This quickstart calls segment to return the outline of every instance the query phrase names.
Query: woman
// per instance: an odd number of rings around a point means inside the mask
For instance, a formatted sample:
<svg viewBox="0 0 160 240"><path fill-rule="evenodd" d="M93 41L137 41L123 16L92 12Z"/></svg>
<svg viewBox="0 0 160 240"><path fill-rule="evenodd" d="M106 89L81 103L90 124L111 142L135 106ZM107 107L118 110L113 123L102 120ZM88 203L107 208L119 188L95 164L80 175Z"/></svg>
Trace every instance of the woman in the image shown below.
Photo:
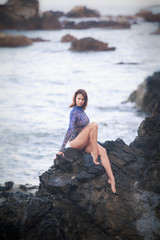
<svg viewBox="0 0 160 240"><path fill-rule="evenodd" d="M86 152L91 154L93 159L94 164L101 164L97 161L99 155L101 159L101 162L107 173L109 178L108 183L112 184L111 185L112 193L116 193L115 182L110 163L107 154L106 149L97 143L98 126L96 122L89 123L89 119L85 112L84 111L86 108L88 100L88 97L86 91L82 89L78 89L75 93L73 97L73 101L70 107L74 107L73 108L70 114L70 120L69 127L66 133L61 149L58 153L64 155L63 151L69 139L70 144L69 142L70 147L80 150L82 150L82 149Z"/></svg>

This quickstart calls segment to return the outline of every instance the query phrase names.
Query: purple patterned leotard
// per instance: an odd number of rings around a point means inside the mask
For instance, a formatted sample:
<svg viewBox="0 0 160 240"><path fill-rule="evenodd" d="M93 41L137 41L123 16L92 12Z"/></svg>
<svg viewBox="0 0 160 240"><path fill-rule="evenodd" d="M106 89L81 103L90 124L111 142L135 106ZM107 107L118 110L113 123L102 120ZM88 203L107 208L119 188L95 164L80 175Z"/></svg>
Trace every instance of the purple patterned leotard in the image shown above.
<svg viewBox="0 0 160 240"><path fill-rule="evenodd" d="M75 106L70 113L70 118L69 127L65 135L65 137L63 143L61 147L61 151L64 151L65 145L67 144L68 140L71 141L76 138L76 137L82 130L85 127L89 124L89 119L88 117L82 108L78 106Z"/></svg>

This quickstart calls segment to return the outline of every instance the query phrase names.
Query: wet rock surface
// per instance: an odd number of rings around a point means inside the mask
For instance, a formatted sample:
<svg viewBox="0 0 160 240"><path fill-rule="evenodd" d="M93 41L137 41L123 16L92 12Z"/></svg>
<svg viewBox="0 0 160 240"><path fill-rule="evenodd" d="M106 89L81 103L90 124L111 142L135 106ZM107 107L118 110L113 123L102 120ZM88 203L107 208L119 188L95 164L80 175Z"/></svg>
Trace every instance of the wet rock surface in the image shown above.
<svg viewBox="0 0 160 240"><path fill-rule="evenodd" d="M128 146L120 139L113 141L107 141L101 145L107 150L109 158L111 162L116 182L117 193L113 194L107 181L107 176L102 165L95 165L90 155L68 147L65 152L65 156L58 155L54 161L54 165L40 176L40 183L39 188L35 195L26 196L26 193L8 193L5 189L1 190L0 220L1 226L0 234L3 235L3 239L12 239L8 233L8 226L10 226L11 232L19 239L54 239L60 240L66 239L70 240L87 239L103 240L118 239L147 239L158 239L160 232L160 216L159 212L160 206L160 187L159 183L160 175L160 105L156 105L151 117L147 117L140 125L137 138ZM11 187L11 182L6 185Z"/></svg>
<svg viewBox="0 0 160 240"><path fill-rule="evenodd" d="M74 51L80 51L78 52L87 51L106 51L115 50L115 47L108 47L108 43L105 43L97 40L93 38L87 37L89 38L81 38L83 39L73 41L69 50Z"/></svg>
<svg viewBox="0 0 160 240"><path fill-rule="evenodd" d="M151 114L156 104L158 104L160 100L160 72L155 72L153 75L146 78L143 83L138 86L137 90L134 91L129 97L127 101L134 102L137 108L138 109L148 114Z"/></svg>

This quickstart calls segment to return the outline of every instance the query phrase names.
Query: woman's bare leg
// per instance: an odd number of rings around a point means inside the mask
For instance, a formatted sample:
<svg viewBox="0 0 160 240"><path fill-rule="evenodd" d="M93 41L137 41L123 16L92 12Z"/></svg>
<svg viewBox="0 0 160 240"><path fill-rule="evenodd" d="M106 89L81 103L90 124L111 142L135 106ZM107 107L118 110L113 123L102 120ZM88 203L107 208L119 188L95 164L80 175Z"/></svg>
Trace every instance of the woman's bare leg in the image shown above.
<svg viewBox="0 0 160 240"><path fill-rule="evenodd" d="M90 143L92 147L92 151L89 153L92 155L94 163L97 164L99 164L98 160L97 162L98 156L97 138L98 132L98 127L97 123L93 122L92 122L83 129L78 135L75 139L70 142L70 147L77 148L75 149L81 150L83 149Z"/></svg>
<svg viewBox="0 0 160 240"><path fill-rule="evenodd" d="M115 193L116 191L115 185L115 181L112 171L109 159L105 148L104 148L98 144L97 143L98 153L101 159L101 162L106 171L107 174L109 178L108 183L112 184L111 185L112 192ZM85 150L86 152L91 153L92 151L92 146L90 143L86 146Z"/></svg>

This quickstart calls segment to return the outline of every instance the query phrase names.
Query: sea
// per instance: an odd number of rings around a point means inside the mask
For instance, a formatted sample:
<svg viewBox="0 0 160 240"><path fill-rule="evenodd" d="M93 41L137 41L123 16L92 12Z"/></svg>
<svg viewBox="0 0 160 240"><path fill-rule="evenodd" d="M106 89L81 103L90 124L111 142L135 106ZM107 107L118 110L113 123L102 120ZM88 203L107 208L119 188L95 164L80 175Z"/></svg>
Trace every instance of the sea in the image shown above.
<svg viewBox="0 0 160 240"><path fill-rule="evenodd" d="M98 29L94 28L83 30L73 30L73 29L49 31L42 30L30 31L5 31L6 33L22 35L32 38L39 37L50 41L42 42L35 42L31 46L12 48L0 48L0 184L9 181L13 181L18 184L39 184L39 176L53 165L55 157L61 146L69 123L70 106L74 92L80 88L87 90L89 99L86 112L91 121L96 121L98 124L98 141L102 142L109 141L114 141L119 137L128 145L136 138L139 125L147 115L136 109L134 103L123 103L145 78L160 70L160 35L156 35L150 34L158 29L158 23L151 23L140 20L136 23L132 24L130 29ZM69 33L79 39L86 37L92 37L98 40L109 43L109 47L116 47L116 51L98 52L72 52L69 50L71 43L62 43L60 38Z"/></svg>

